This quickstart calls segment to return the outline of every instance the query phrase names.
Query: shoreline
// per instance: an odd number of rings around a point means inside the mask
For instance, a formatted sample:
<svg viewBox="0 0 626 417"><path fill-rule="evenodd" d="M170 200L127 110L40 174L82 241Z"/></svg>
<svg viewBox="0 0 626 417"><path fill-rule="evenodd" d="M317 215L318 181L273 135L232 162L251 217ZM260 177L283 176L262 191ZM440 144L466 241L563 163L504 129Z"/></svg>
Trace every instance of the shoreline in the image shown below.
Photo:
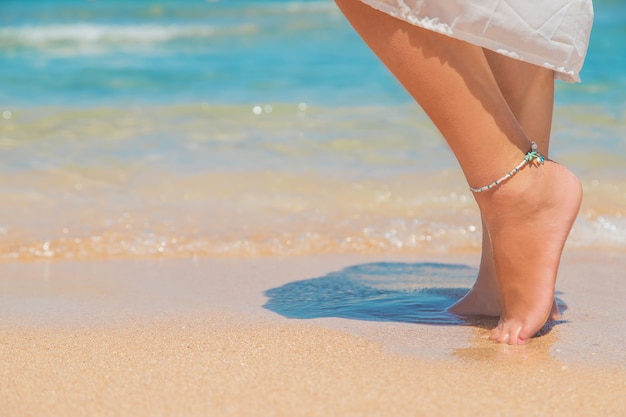
<svg viewBox="0 0 626 417"><path fill-rule="evenodd" d="M438 262L476 266L477 255L382 256L346 255L285 258L172 260L166 261L67 261L0 264L0 339L0 375L0 414L13 416L82 414L99 415L246 415L262 413L270 415L454 415L498 415L506 408L508 415L548 414L553 415L615 415L626 407L626 355L622 352L626 331L620 319L626 312L621 302L626 294L620 273L626 262L617 254L566 249L557 286L558 296L567 306L563 321L555 324L547 334L519 347L502 346L481 338L481 326L427 324L325 317L310 319L288 319L264 307L268 300L265 291L293 282L320 278L348 267L374 261L407 263Z"/></svg>

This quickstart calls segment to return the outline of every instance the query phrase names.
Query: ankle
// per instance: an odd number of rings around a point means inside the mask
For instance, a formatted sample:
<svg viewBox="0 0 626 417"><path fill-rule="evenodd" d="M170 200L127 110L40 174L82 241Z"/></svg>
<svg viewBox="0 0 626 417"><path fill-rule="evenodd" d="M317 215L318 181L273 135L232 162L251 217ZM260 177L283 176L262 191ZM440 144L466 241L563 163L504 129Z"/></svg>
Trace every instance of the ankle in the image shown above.
<svg viewBox="0 0 626 417"><path fill-rule="evenodd" d="M485 192L489 192L497 188L506 182L507 182L521 170L527 166L539 166L543 164L546 158L538 151L538 145L533 141L528 151L517 165L503 176L484 186L476 188L470 186L470 190L476 194Z"/></svg>

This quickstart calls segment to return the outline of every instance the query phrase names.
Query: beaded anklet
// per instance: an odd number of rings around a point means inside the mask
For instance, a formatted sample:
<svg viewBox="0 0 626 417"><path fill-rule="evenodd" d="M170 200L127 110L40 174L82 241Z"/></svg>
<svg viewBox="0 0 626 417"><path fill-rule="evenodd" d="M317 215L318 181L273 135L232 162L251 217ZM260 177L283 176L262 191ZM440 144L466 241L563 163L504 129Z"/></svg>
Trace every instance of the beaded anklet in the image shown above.
<svg viewBox="0 0 626 417"><path fill-rule="evenodd" d="M531 142L531 150L525 155L523 160L512 170L504 176L490 184L479 188L474 188L470 187L471 192L480 193L489 190L499 185L504 181L511 177L516 173L524 166L529 163L533 163L533 161L537 161L538 164L543 164L545 160L544 156L538 152L538 148L536 142Z"/></svg>

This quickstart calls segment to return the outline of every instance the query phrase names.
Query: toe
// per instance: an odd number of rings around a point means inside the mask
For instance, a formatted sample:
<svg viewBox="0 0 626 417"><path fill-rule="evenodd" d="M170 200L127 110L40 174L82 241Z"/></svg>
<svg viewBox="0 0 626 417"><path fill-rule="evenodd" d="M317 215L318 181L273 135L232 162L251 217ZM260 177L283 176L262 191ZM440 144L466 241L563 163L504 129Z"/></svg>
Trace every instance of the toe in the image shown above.
<svg viewBox="0 0 626 417"><path fill-rule="evenodd" d="M522 328L521 324L510 327L512 328L511 329L510 334L509 344L524 344L525 339L521 337Z"/></svg>
<svg viewBox="0 0 626 417"><path fill-rule="evenodd" d="M496 328L492 329L488 338L499 343L512 345L523 344L528 343L528 338L523 337L522 332L522 325L519 323L501 322Z"/></svg>
<svg viewBox="0 0 626 417"><path fill-rule="evenodd" d="M488 336L490 340L496 341L499 339L501 331L501 324L490 330Z"/></svg>

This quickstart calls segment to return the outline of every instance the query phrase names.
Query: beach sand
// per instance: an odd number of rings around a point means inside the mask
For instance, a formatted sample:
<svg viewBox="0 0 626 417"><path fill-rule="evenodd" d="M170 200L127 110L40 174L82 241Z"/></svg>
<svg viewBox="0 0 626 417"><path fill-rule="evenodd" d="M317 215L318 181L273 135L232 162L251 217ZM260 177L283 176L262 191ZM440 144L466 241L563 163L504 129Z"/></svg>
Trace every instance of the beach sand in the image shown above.
<svg viewBox="0 0 626 417"><path fill-rule="evenodd" d="M341 318L289 319L263 307L268 301L264 291L292 282L320 277L347 267L372 262L438 262L477 265L477 255L428 255L396 257L353 255L247 259L232 259L21 262L0 264L0 416L174 416L295 416L370 415L399 416L486 416L549 415L554 416L623 415L626 408L626 326L622 318L626 316L623 254L571 250L566 251L558 284L558 297L567 307L563 320L527 345L516 347L497 345L481 337L484 325L438 325L392 321L385 322Z"/></svg>

